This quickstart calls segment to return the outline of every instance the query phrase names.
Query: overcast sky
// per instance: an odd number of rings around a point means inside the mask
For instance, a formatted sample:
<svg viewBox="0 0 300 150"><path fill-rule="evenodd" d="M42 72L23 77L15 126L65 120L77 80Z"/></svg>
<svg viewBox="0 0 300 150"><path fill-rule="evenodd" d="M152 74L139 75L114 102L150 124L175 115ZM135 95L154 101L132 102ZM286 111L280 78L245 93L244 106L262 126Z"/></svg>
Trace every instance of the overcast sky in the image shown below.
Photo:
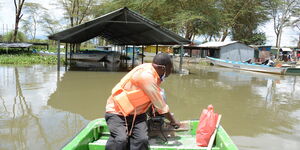
<svg viewBox="0 0 300 150"><path fill-rule="evenodd" d="M14 14L15 10L13 0L0 0L0 33L3 34L3 32L6 32L6 29L13 29L14 21L15 19ZM297 40L299 36L299 32L290 28L285 28L284 32L283 33L281 45L284 46L293 46L293 47L297 45ZM49 13L53 16L57 18L61 18L63 14L62 15L62 10L61 10L50 4L51 3L55 2L57 0L26 0L26 2L34 2L39 3L43 6L48 9ZM267 41L266 45L275 45L276 39L274 31L272 22L270 21L265 24L259 28L262 32L265 32L267 37ZM37 33L37 37L44 38L47 36L44 32L40 31Z"/></svg>

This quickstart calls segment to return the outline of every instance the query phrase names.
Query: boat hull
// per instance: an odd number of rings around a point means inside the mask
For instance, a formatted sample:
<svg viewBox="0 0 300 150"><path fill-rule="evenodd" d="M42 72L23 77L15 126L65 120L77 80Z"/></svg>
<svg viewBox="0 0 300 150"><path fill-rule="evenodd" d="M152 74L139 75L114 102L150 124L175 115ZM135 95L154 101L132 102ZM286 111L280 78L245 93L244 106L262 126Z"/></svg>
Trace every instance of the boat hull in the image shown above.
<svg viewBox="0 0 300 150"><path fill-rule="evenodd" d="M82 60L95 61L99 61L104 58L107 54L108 53L100 53L90 54L86 54L82 53L84 54L78 54L76 53L71 55L71 59L76 60Z"/></svg>
<svg viewBox="0 0 300 150"><path fill-rule="evenodd" d="M105 146L108 138L109 138L109 131L104 118L100 118L93 121L88 124L86 128L85 128L70 142L62 149L64 150L105 150ZM168 138L168 143L160 142L160 137L154 138L150 138L149 141L151 150L196 150L205 149L208 147L198 147L196 144L196 131L198 124L198 120L192 121L186 121L189 127L188 130L182 130L176 131L175 136ZM216 137L215 144L212 149L215 150L237 150L236 145L232 141L224 129L220 125L217 131Z"/></svg>
<svg viewBox="0 0 300 150"><path fill-rule="evenodd" d="M209 57L207 57L211 62L212 63L219 66L231 68L243 70L259 72L269 73L276 74L285 74L286 70L286 68L271 67L266 65L262 65L252 64L245 63L233 61L223 60L215 58Z"/></svg>

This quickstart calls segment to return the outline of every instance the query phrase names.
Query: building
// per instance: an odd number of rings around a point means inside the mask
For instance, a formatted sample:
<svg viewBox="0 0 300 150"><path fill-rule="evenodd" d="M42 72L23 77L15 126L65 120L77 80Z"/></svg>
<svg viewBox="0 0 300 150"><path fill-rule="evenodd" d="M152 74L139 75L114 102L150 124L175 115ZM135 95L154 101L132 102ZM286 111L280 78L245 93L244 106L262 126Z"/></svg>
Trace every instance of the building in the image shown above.
<svg viewBox="0 0 300 150"><path fill-rule="evenodd" d="M251 47L242 43L235 41L231 41L227 42L208 42L197 46L201 49L199 49L201 52L201 57L206 56L214 57L215 58L219 58L225 60L239 61L243 61L254 58L254 48Z"/></svg>
<svg viewBox="0 0 300 150"><path fill-rule="evenodd" d="M272 59L270 58L275 57L277 50L273 51L275 50L272 50L272 46L258 45L249 45L254 48L255 52L254 53L254 57L256 62L262 62L268 59Z"/></svg>
<svg viewBox="0 0 300 150"><path fill-rule="evenodd" d="M154 53L156 53L156 51L160 52L169 53L173 53L173 49L172 46L168 45L149 45L145 47L145 52Z"/></svg>

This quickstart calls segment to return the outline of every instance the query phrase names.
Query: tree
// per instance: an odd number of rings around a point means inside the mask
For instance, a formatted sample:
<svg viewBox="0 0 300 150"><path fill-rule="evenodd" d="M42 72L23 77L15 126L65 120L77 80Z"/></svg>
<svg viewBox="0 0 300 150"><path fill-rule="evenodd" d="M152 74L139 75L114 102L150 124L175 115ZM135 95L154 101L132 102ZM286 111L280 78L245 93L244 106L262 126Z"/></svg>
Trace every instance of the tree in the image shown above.
<svg viewBox="0 0 300 150"><path fill-rule="evenodd" d="M300 5L300 1L298 0L268 0L268 5L271 10L270 14L273 21L274 30L276 35L276 46L279 50L280 46L282 33L284 28L290 25L290 21L294 14L294 10L299 9Z"/></svg>
<svg viewBox="0 0 300 150"><path fill-rule="evenodd" d="M3 41L8 42L23 42L27 40L26 35L23 33L19 31L18 32L16 36L14 36L14 31L13 31L6 33L3 37Z"/></svg>
<svg viewBox="0 0 300 150"><path fill-rule="evenodd" d="M14 43L15 41L16 43L17 38L18 28L19 22L21 19L23 15L22 13L21 15L23 5L25 1L25 0L14 0L15 10L15 24L13 38L12 38ZM18 3L16 2L18 1Z"/></svg>
<svg viewBox="0 0 300 150"><path fill-rule="evenodd" d="M24 5L24 9L25 15L21 21L23 24L23 29L27 35L31 37L32 40L35 40L36 34L38 27L39 20L40 20L42 15L44 14L46 10L41 4L37 3L25 3Z"/></svg>
<svg viewBox="0 0 300 150"><path fill-rule="evenodd" d="M299 36L298 34L298 38L297 47L300 48L300 8L296 8L295 10L294 8L293 14L294 18L293 19L295 20L291 21L292 28L293 27L296 31L297 29Z"/></svg>
<svg viewBox="0 0 300 150"><path fill-rule="evenodd" d="M293 26L297 31L298 29L299 34L298 32L299 35L298 36L297 48L300 48L300 21L297 22L296 20L293 24Z"/></svg>
<svg viewBox="0 0 300 150"><path fill-rule="evenodd" d="M235 40L247 42L244 44L254 44L252 43L247 43L252 40L251 39L256 33L256 31L259 25L263 23L268 19L267 17L266 4L264 1L258 0L248 0L244 1L236 0L218 0L216 6L218 8L221 13L220 14L219 20L221 28L220 33L221 36L220 41L224 41L227 37L228 35L232 35L232 40Z"/></svg>
<svg viewBox="0 0 300 150"><path fill-rule="evenodd" d="M39 21L39 23L41 23L43 27L42 29L48 34L51 35L59 31L61 28L59 24L59 21L52 18L49 14L46 13L42 15Z"/></svg>
<svg viewBox="0 0 300 150"><path fill-rule="evenodd" d="M255 44L253 40L258 37L262 37L262 38L266 35L262 33L256 33L256 31L259 25L267 21L267 16L266 5L260 0L249 0L249 1L241 12L236 18L235 22L232 27L232 39L235 40L241 41L248 45L253 44ZM241 4L244 5L244 3Z"/></svg>
<svg viewBox="0 0 300 150"><path fill-rule="evenodd" d="M216 0L146 0L107 0L102 2L94 12L94 16L99 16L119 8L125 7L125 6L156 22L161 25L173 31L182 35L188 39L192 40L196 35L203 34L215 34L218 27L216 16L218 13L214 5ZM207 27L204 29L203 27Z"/></svg>
<svg viewBox="0 0 300 150"><path fill-rule="evenodd" d="M64 9L65 13L64 12L65 18L67 18L69 20L71 28L72 26L78 25L87 20L84 19L88 19L88 18L91 14L91 10L95 0L58 0L58 4Z"/></svg>

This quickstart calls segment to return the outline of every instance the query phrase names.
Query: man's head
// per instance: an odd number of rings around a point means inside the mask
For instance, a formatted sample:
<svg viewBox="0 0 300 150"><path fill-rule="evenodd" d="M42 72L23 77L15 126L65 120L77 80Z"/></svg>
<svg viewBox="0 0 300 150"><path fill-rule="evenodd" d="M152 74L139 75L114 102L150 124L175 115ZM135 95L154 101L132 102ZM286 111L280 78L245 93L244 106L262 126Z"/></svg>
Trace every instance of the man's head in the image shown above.
<svg viewBox="0 0 300 150"><path fill-rule="evenodd" d="M160 76L164 75L164 73L167 78L170 74L173 68L173 64L171 58L168 54L164 53L160 53L158 54L153 58L153 62L151 63L153 63L156 70Z"/></svg>

